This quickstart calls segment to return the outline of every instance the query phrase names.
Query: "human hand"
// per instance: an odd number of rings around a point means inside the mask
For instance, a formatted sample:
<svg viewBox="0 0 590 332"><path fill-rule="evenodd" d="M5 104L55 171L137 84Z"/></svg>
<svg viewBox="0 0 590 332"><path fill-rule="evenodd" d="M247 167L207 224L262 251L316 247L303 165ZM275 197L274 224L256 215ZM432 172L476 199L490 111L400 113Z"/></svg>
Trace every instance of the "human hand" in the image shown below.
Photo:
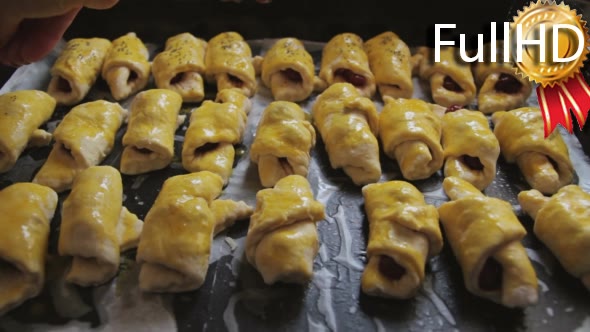
<svg viewBox="0 0 590 332"><path fill-rule="evenodd" d="M0 0L1 11L0 12L0 64L12 66L18 66L39 60L49 53L61 38L82 7L94 9L108 9L115 5L119 0Z"/></svg>

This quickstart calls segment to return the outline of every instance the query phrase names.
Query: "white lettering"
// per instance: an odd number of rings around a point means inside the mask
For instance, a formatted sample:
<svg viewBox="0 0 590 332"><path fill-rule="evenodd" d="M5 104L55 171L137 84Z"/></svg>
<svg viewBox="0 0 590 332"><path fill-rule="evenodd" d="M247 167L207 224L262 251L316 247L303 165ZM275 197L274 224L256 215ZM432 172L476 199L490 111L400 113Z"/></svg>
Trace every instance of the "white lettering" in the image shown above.
<svg viewBox="0 0 590 332"><path fill-rule="evenodd" d="M552 45L553 49L553 62L569 62L579 57L583 51L584 45L583 39L584 37L582 31L578 27L568 24L554 24L552 33L553 35ZM559 45L559 40L558 36L560 28L568 29L575 32L577 36L578 44L578 48L575 54L569 57L565 58L561 58L558 53Z"/></svg>
<svg viewBox="0 0 590 332"><path fill-rule="evenodd" d="M521 24L517 24L516 32L517 62L522 62L522 53L524 45L539 45L539 55L540 53L539 62L545 62L545 24L539 24L540 28L540 39L536 40L534 39L526 40L522 35L522 28Z"/></svg>
<svg viewBox="0 0 590 332"><path fill-rule="evenodd" d="M440 62L440 50L441 46L445 45L448 46L453 46L455 45L454 41L441 41L440 38L440 32L442 28L449 28L453 29L456 28L456 24L435 24L435 56L434 58L435 62Z"/></svg>
<svg viewBox="0 0 590 332"><path fill-rule="evenodd" d="M460 34L460 56L462 60L469 63L469 62L473 62L477 61L479 62L483 62L483 50L482 52L483 44L483 35L478 33L477 51L476 55L472 57L469 57L465 49L465 34Z"/></svg>

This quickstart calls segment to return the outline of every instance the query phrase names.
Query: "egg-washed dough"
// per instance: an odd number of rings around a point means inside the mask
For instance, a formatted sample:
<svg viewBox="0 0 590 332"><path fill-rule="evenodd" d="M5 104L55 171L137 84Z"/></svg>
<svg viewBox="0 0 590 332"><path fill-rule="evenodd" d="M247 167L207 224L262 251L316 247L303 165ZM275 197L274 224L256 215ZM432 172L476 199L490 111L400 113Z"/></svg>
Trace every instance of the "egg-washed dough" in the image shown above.
<svg viewBox="0 0 590 332"><path fill-rule="evenodd" d="M102 70L102 77L107 83L114 99L118 101L124 99L141 90L147 85L150 75L151 69L151 65L149 61L149 52L142 40L137 37L135 33L131 32L112 41L111 47L105 58Z"/></svg>
<svg viewBox="0 0 590 332"><path fill-rule="evenodd" d="M42 124L49 120L53 113L56 105L55 99L45 92L36 90L20 90L0 95L0 173L6 172L12 169L23 151L29 146L39 146L48 145L52 138L51 134L39 128Z"/></svg>
<svg viewBox="0 0 590 332"><path fill-rule="evenodd" d="M367 54L371 70L375 77L375 81L382 97L387 96L393 98L411 98L414 90L412 76L411 52L406 43L396 34L390 31L386 31L372 38L365 42L364 47Z"/></svg>
<svg viewBox="0 0 590 332"><path fill-rule="evenodd" d="M256 196L256 207L251 217L246 240L246 255L248 262L258 270L266 284L273 284L278 281L303 284L311 280L313 273L313 261L319 250L318 232L316 223L326 217L323 204L315 200L309 183L306 178L299 175L290 175L279 180L274 188L268 188L259 191Z"/></svg>
<svg viewBox="0 0 590 332"><path fill-rule="evenodd" d="M538 300L538 283L535 271L521 242L527 232L514 213L510 203L497 198L487 197L469 183L456 177L447 177L443 182L444 191L453 201L443 203L439 208L439 213L446 237L463 272L464 283L468 291L474 294L511 308L516 307L525 307L536 304Z"/></svg>
<svg viewBox="0 0 590 332"><path fill-rule="evenodd" d="M311 157L310 150L315 145L316 137L315 129L306 118L306 113L295 103L284 101L274 101L264 111L259 122L255 137L250 149L250 159L258 165L258 174L263 187L273 187L277 181L286 176L295 174L307 177Z"/></svg>
<svg viewBox="0 0 590 332"><path fill-rule="evenodd" d="M53 133L55 142L47 159L34 178L33 182L48 186L58 192L69 190L76 175L86 168L100 164L111 151L114 145L116 133L123 123L127 116L127 111L117 103L112 103L103 100L99 100L78 105L70 110L64 117Z"/></svg>
<svg viewBox="0 0 590 332"><path fill-rule="evenodd" d="M432 205L426 204L424 197L420 191L410 183L402 181L391 181L382 183L370 184L363 187L362 191L365 204L365 209L369 223L369 236L367 250L368 263L362 276L361 285L363 292L370 295L399 298L404 299L413 297L421 287L425 276L425 267L427 260L440 252L443 245L443 240L439 224L438 210Z"/></svg>
<svg viewBox="0 0 590 332"><path fill-rule="evenodd" d="M555 194L561 187L573 183L574 169L569 156L568 148L558 130L555 131L545 139L544 132L544 124L540 109L536 107L523 107L509 111L498 111L491 116L494 123L494 133L498 139L504 159L510 163L516 163L530 186L546 194Z"/></svg>
<svg viewBox="0 0 590 332"><path fill-rule="evenodd" d="M43 288L45 279L45 262L48 251L48 245L50 230L50 224L55 212L58 200L57 194L51 188L31 183L21 182L10 185L0 191L0 213L3 217L0 221L0 317L21 304L25 301L38 295Z"/></svg>
<svg viewBox="0 0 590 332"><path fill-rule="evenodd" d="M100 38L77 38L69 40L65 47L51 68L50 73L52 77L49 84L47 92L60 104L67 105L73 105L83 100L96 81L100 73L107 53L111 47L111 43L108 39Z"/></svg>
<svg viewBox="0 0 590 332"><path fill-rule="evenodd" d="M379 146L377 141L379 116L373 102L369 99L361 96L357 89L349 83L336 83L324 91L316 100L312 109L313 121L321 136L330 160L331 167L335 169L342 168L357 186L379 181L381 174L381 167L379 157Z"/></svg>
<svg viewBox="0 0 590 332"><path fill-rule="evenodd" d="M257 86L256 75L253 63L252 53L250 47L239 33L231 31L221 33L209 40L205 59L206 71L206 78L207 82L216 84L218 91L231 88L236 88L249 97L253 96L257 90Z"/></svg>
<svg viewBox="0 0 590 332"><path fill-rule="evenodd" d="M205 95L204 89L205 59L207 44L205 40L198 38L187 32L167 38L164 51L158 54L154 59L152 65L152 71L156 86L162 89L170 89L180 94L184 102L198 102L202 101Z"/></svg>
<svg viewBox="0 0 590 332"><path fill-rule="evenodd" d="M66 277L66 281L85 287L103 284L113 278L119 269L120 253L137 245L142 230L143 222L135 215L122 206L123 194L121 175L118 170L110 166L93 166L84 170L76 176L71 192L63 204L60 231L58 245L58 251L61 256L73 257Z"/></svg>

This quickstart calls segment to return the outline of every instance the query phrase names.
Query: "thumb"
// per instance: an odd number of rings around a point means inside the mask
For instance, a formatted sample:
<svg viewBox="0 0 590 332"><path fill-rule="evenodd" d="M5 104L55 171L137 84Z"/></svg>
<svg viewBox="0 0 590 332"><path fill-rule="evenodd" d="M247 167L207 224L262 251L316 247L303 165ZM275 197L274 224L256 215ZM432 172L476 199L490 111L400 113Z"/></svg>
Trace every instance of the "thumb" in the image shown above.
<svg viewBox="0 0 590 332"><path fill-rule="evenodd" d="M116 4L119 0L18 0L16 1L12 1L6 6L5 11L7 13L12 13L24 19L29 18L44 18L62 15L76 8L86 7L93 9L106 9L110 8Z"/></svg>

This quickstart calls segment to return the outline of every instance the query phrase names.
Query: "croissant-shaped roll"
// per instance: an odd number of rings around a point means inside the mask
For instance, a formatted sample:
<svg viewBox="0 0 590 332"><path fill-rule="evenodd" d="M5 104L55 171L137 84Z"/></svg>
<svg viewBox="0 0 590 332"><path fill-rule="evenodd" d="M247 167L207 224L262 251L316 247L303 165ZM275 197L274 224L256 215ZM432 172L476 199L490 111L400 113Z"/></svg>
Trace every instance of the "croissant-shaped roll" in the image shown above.
<svg viewBox="0 0 590 332"><path fill-rule="evenodd" d="M247 124L247 114L251 107L250 101L237 89L228 89L218 92L217 101L205 100L201 106L193 110L190 120L190 124L186 132L182 152L182 160L183 166L188 172L210 171L221 176L226 185L232 172L235 154L234 145L240 143Z"/></svg>
<svg viewBox="0 0 590 332"><path fill-rule="evenodd" d="M135 175L165 168L172 162L174 155L174 135L179 125L183 123L186 115L178 115L182 105L182 97L174 91L165 89L152 89L138 93L131 104L127 130L122 140L124 148L122 153L120 169L122 174Z"/></svg>
<svg viewBox="0 0 590 332"><path fill-rule="evenodd" d="M149 79L151 68L149 61L149 53L146 47L138 37L132 32L114 40L109 51L106 56L102 69L102 77L108 84L112 95L115 100L122 100L143 89L147 84Z"/></svg>
<svg viewBox="0 0 590 332"><path fill-rule="evenodd" d="M545 197L537 190L522 191L518 196L518 200L523 209L527 213L535 220L534 227L534 233L550 250L557 258L566 271L575 277L581 279L586 288L590 290L590 194L586 193L578 185L568 185L563 187L555 194L549 198Z"/></svg>
<svg viewBox="0 0 590 332"><path fill-rule="evenodd" d="M117 103L113 103L102 100L79 104L68 112L55 130L53 135L55 142L47 159L34 178L33 182L48 186L58 192L70 189L75 176L86 168L100 164L113 148L116 134L127 116L127 111Z"/></svg>
<svg viewBox="0 0 590 332"><path fill-rule="evenodd" d="M369 60L370 68L375 77L376 84L382 97L388 96L392 98L412 98L413 92L411 54L410 50L406 43L400 39L398 35L390 31L386 31L368 40L364 45Z"/></svg>
<svg viewBox="0 0 590 332"><path fill-rule="evenodd" d="M142 264L139 276L139 286L141 290L152 292L180 292L198 289L204 282L209 264L209 257L213 235L236 220L248 218L253 210L242 202L222 201L212 201L221 193L223 182L220 176L207 171L175 176L167 179L147 215L138 248L137 261Z"/></svg>
<svg viewBox="0 0 590 332"><path fill-rule="evenodd" d="M47 145L51 142L52 134L38 128L49 119L53 114L56 104L55 99L46 93L41 91L33 90L21 90L0 95L0 173L4 173L12 169L23 151L29 146L38 146Z"/></svg>
<svg viewBox="0 0 590 332"><path fill-rule="evenodd" d="M493 114L491 119L494 123L494 133L499 141L503 157L508 162L517 164L529 185L545 194L554 194L563 186L572 183L574 172L573 166L569 156L568 148L561 135L557 130L545 139L544 132L544 124L540 109L535 107L524 107L506 112L500 111Z"/></svg>
<svg viewBox="0 0 590 332"><path fill-rule="evenodd" d="M275 100L290 101L295 102L304 100L308 98L314 90L315 76L315 66L311 55L306 51L302 42L295 38L284 38L279 40L265 53L261 69L261 77L264 84L271 89L272 94Z"/></svg>
<svg viewBox="0 0 590 332"><path fill-rule="evenodd" d="M508 111L523 106L532 91L532 83L527 79L516 74L514 63L510 62L496 61L497 62L486 61L484 62L476 62L473 68L474 77L478 88L478 109L485 114L489 114L498 111ZM497 54L497 59L501 59L504 47L503 43L499 42L496 48ZM487 43L484 49L485 54L489 54L492 45Z"/></svg>
<svg viewBox="0 0 590 332"><path fill-rule="evenodd" d="M203 75L205 74L205 57L207 46L207 42L194 36L189 33L182 33L169 38L168 39L165 46L165 50L157 55L154 59L152 65L152 71L156 86L162 89L170 89L180 94L184 102L199 102L203 100L205 94L204 89Z"/></svg>
<svg viewBox="0 0 590 332"><path fill-rule="evenodd" d="M378 115L374 103L369 99L361 96L357 89L349 83L336 83L319 95L312 109L314 123L320 133L329 157L332 168L343 168L344 172L349 176L356 185L360 185L377 182L381 175L381 167L379 157L379 146L376 136L378 132Z"/></svg>
<svg viewBox="0 0 590 332"><path fill-rule="evenodd" d="M429 82L432 96L435 103L446 107L455 105L464 106L469 104L475 99L476 93L476 87L471 69L469 63L461 63L457 61L459 49L454 47L441 47L440 56L440 62L434 62L434 50L429 48L424 47L419 50L422 59L419 69L419 76L424 80Z"/></svg>
<svg viewBox="0 0 590 332"><path fill-rule="evenodd" d="M121 248L127 249L137 244L144 223L122 206L123 193L121 176L118 170L110 166L92 166L81 172L75 179L72 190L63 205L58 247L58 251L61 256L72 256L71 266L66 276L66 281L82 286L90 286L103 284L112 278L118 272Z"/></svg>
<svg viewBox="0 0 590 332"><path fill-rule="evenodd" d="M385 104L380 114L379 123L380 128L379 135L385 154L398 162L401 171L404 178L410 180L426 179L439 170L442 166L444 161L441 143L441 118L433 112L431 104L418 99L395 99L385 96Z"/></svg>
<svg viewBox="0 0 590 332"><path fill-rule="evenodd" d="M480 112L461 109L456 111L447 113L442 117L442 144L444 151L445 162L444 165L444 174L446 177L455 176L467 181L475 186L478 190L483 190L494 180L496 173L496 165L500 152L500 146L497 140L489 126L487 118Z"/></svg>
<svg viewBox="0 0 590 332"><path fill-rule="evenodd" d="M68 105L76 104L84 99L100 74L106 55L112 45L109 40L101 38L76 38L69 41L66 46L53 65L50 71L52 77L48 87L48 92L59 104Z"/></svg>
<svg viewBox="0 0 590 332"><path fill-rule="evenodd" d="M251 160L258 165L258 171L261 183L265 187L273 187L277 181L286 176L296 174L306 177L308 172L309 163L311 158L310 151L315 144L316 138L315 130L309 121L305 120L306 116L303 110L295 103L283 101L275 101L268 106L263 113L257 129L254 141L251 146L250 153Z"/></svg>
<svg viewBox="0 0 590 332"><path fill-rule="evenodd" d="M362 96L371 98L376 91L375 78L370 68L368 58L364 48L362 37L352 33L343 33L335 36L325 45L323 49L319 77L329 86L335 83L341 82L342 83L346 82L351 84L356 87Z"/></svg>
<svg viewBox="0 0 590 332"><path fill-rule="evenodd" d="M236 32L225 32L215 36L208 42L207 51L205 59L206 69L206 80L210 83L216 83L218 91L225 89L234 88L240 89L246 96L250 97L254 95L257 89L257 83L254 69L251 49L240 34Z"/></svg>
<svg viewBox="0 0 590 332"><path fill-rule="evenodd" d="M370 230L367 251L368 264L363 274L361 283L363 292L371 295L400 298L412 298L420 288L424 279L427 259L439 253L443 245L443 241L439 223L438 210L433 206L425 203L423 195L412 184L402 181L391 181L383 183L370 184L363 187L362 191Z"/></svg>
<svg viewBox="0 0 590 332"><path fill-rule="evenodd" d="M256 207L250 219L250 223L246 239L246 256L248 260L261 274L266 284L272 284L279 281L294 283L306 283L311 279L313 272L313 261L319 250L317 222L325 218L324 206L320 202L315 200L307 179L299 175L290 175L278 181L274 188L260 190L256 196Z"/></svg>
<svg viewBox="0 0 590 332"><path fill-rule="evenodd" d="M447 238L463 272L464 283L468 291L476 295L493 301L508 307L524 307L535 304L538 299L538 283L535 271L521 242L526 233L526 231L512 210L511 204L498 198L487 197L469 183L456 177L447 177L443 182L443 188L452 201L444 203L439 207L439 215Z"/></svg>
<svg viewBox="0 0 590 332"><path fill-rule="evenodd" d="M48 244L50 229L50 223L54 215L58 200L57 194L50 188L36 184L20 182L9 186L0 191L0 213L3 217L0 223L0 316L40 293L44 285L45 275L45 261L48 251Z"/></svg>

